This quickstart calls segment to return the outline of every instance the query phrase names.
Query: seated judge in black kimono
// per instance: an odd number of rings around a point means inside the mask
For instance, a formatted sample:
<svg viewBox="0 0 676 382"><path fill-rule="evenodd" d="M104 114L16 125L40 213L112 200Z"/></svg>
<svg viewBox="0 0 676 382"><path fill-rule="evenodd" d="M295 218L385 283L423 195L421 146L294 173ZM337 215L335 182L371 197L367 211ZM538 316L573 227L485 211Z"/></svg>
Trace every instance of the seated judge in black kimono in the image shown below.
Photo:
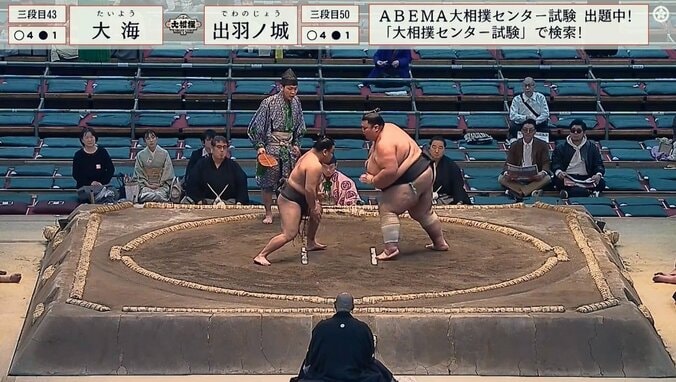
<svg viewBox="0 0 676 382"><path fill-rule="evenodd" d="M358 320L351 315L354 305L352 296L347 293L341 293L336 299L334 305L336 313L333 317L319 322L313 331L309 348L298 377L291 378L291 382L317 381L328 382L341 382L345 381L356 382L396 382L391 372L381 363L375 359L374 337L368 325Z"/></svg>
<svg viewBox="0 0 676 382"><path fill-rule="evenodd" d="M201 137L202 147L194 150L191 155L188 163L186 168L185 177L186 182L188 181L190 173L195 167L199 161L201 159L211 154L212 150L212 140L216 135L215 130L209 129L203 132Z"/></svg>
<svg viewBox="0 0 676 382"><path fill-rule="evenodd" d="M247 178L246 174L237 162L229 158L228 152L229 148L229 143L225 137L221 136L215 136L212 141L212 154L201 159L192 171L187 186L187 195L196 203L212 203L219 197L224 202L228 204L233 204L238 203L245 204L249 204L249 199L247 185Z"/></svg>
<svg viewBox="0 0 676 382"><path fill-rule="evenodd" d="M436 136L431 138L429 145L429 153L432 160L436 175L433 189L436 202L440 204L463 204L468 205L472 204L470 199L464 188L464 178L461 170L459 166L445 154L446 143L444 138L440 136Z"/></svg>

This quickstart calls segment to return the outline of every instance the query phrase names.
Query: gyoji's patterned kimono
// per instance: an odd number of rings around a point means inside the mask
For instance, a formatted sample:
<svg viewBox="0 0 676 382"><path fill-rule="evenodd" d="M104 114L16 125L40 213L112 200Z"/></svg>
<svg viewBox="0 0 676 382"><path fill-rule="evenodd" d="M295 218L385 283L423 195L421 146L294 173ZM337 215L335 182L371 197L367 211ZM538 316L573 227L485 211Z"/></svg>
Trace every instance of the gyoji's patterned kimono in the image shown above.
<svg viewBox="0 0 676 382"><path fill-rule="evenodd" d="M248 136L255 148L265 147L266 153L275 156L278 160L278 166L268 168L257 164L256 180L260 188L268 190L276 190L279 184L280 178L288 178L297 158L291 154L291 147L295 145L300 146L300 141L306 129L300 100L295 96L289 104L284 100L281 90L280 92L263 100L248 127Z"/></svg>
<svg viewBox="0 0 676 382"><path fill-rule="evenodd" d="M147 147L138 153L136 157L135 168L135 176L138 180L140 189L139 196L139 202L147 202L151 201L160 202L165 202L169 201L171 184L175 176L172 162L168 152L161 147L157 146L153 154ZM154 189L148 186L158 186Z"/></svg>
<svg viewBox="0 0 676 382"><path fill-rule="evenodd" d="M338 171L337 171L329 178L324 178L320 191L326 204L344 206L350 206L360 204L362 203L355 184L349 177Z"/></svg>

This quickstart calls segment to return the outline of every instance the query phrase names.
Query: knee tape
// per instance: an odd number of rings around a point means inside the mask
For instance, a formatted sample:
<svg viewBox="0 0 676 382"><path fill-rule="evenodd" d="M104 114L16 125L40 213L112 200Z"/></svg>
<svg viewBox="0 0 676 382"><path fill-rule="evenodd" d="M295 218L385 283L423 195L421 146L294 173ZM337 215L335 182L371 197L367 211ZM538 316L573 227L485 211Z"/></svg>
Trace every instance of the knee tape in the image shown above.
<svg viewBox="0 0 676 382"><path fill-rule="evenodd" d="M399 240L400 223L397 215L390 212L381 214L381 228L383 236L384 243L397 243Z"/></svg>
<svg viewBox="0 0 676 382"><path fill-rule="evenodd" d="M436 222L439 221L437 214L433 211L431 211L431 212L427 214L421 219L420 223L422 227L426 228L430 226Z"/></svg>

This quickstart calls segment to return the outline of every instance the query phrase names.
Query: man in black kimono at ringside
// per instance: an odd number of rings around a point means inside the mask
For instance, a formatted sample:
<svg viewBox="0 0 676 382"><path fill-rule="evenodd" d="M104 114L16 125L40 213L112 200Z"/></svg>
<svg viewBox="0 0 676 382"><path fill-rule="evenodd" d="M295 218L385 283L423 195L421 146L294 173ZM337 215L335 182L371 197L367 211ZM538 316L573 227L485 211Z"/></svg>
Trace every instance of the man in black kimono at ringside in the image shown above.
<svg viewBox="0 0 676 382"><path fill-rule="evenodd" d="M396 382L391 372L381 363L375 359L375 348L373 335L367 324L355 318L351 314L354 307L353 297L347 293L342 293L337 296L334 306L337 313L332 317L319 322L313 331L308 351L298 377L291 378L291 382Z"/></svg>
<svg viewBox="0 0 676 382"><path fill-rule="evenodd" d="M226 204L232 204L239 203L244 205L249 204L249 200L246 174L238 163L228 157L229 144L226 138L222 136L217 136L212 139L212 153L200 159L191 172L187 187L187 195L196 203L213 203L219 198Z"/></svg>
<svg viewBox="0 0 676 382"><path fill-rule="evenodd" d="M446 142L444 138L440 136L435 136L430 139L429 146L429 152L432 159L435 170L435 180L433 188L433 199L438 204L458 204L471 205L472 203L467 193L464 188L464 178L461 170L459 166L445 154Z"/></svg>

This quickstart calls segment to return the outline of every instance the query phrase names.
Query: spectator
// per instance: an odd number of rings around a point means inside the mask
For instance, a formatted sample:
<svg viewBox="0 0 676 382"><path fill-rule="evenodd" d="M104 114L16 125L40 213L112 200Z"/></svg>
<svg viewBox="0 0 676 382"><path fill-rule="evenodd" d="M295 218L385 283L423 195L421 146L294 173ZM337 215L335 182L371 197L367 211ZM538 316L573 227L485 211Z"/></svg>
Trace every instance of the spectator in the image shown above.
<svg viewBox="0 0 676 382"><path fill-rule="evenodd" d="M217 135L213 129L209 129L204 131L201 137L202 147L194 150L191 155L188 163L186 168L185 177L185 182L188 182L191 171L199 161L202 158L207 156L212 153L212 139Z"/></svg>
<svg viewBox="0 0 676 382"><path fill-rule="evenodd" d="M375 359L375 352L374 337L368 325L354 318L351 314L354 307L353 298L349 293L342 293L337 296L334 306L336 313L333 317L319 322L313 331L308 351L298 377L291 378L291 382L316 381L336 382L340 381L389 382L395 381L391 372L381 363Z"/></svg>
<svg viewBox="0 0 676 382"><path fill-rule="evenodd" d="M555 149L552 156L552 169L555 175L554 182L557 189L561 191L560 195L563 200L569 197L586 197L593 193L597 194L605 189L605 182L603 178L605 169L599 149L595 144L587 140L585 132L587 127L584 121L577 119L570 123L570 133L564 142L558 145Z"/></svg>
<svg viewBox="0 0 676 382"><path fill-rule="evenodd" d="M170 191L172 183L174 179L174 170L172 162L168 152L157 144L157 137L154 131L149 130L144 134L144 139L147 147L138 153L136 157L134 173L136 179L138 179L140 188L139 199L141 203L150 201L159 202L168 202L170 198Z"/></svg>
<svg viewBox="0 0 676 382"><path fill-rule="evenodd" d="M435 168L435 180L433 188L435 199L438 204L459 204L472 205L471 201L464 187L464 178L461 170L459 166L445 154L446 142L444 138L440 136L433 136L429 143L429 152Z"/></svg>
<svg viewBox="0 0 676 382"><path fill-rule="evenodd" d="M523 82L524 92L514 97L511 104L509 116L510 120L509 137L515 142L517 135L526 119L535 119L537 131L547 131L548 127L550 114L546 97L541 93L535 91L535 82L532 77L526 77Z"/></svg>
<svg viewBox="0 0 676 382"><path fill-rule="evenodd" d="M72 171L78 189L85 186L103 186L109 184L114 175L115 169L114 165L106 149L97 145L98 137L94 129L88 127L83 129L79 137L82 145L82 148L76 152L73 158Z"/></svg>
<svg viewBox="0 0 676 382"><path fill-rule="evenodd" d="M529 195L540 195L543 188L551 182L551 163L548 144L541 140L534 138L536 130L535 126L536 124L533 119L527 119L523 124L521 130L524 138L518 140L510 146L508 156L504 168L504 172L498 178L500 184L507 188L508 194L518 201ZM532 178L528 180L519 180L511 178L507 171L507 165L524 167L536 165L539 172Z"/></svg>
<svg viewBox="0 0 676 382"><path fill-rule="evenodd" d="M330 204L344 206L359 205L364 204L359 195L354 181L341 172L337 170L337 161L335 155L334 155L328 165L322 165L324 179L322 185L322 191L325 199Z"/></svg>
<svg viewBox="0 0 676 382"><path fill-rule="evenodd" d="M410 78L410 72L409 67L411 60L411 50L398 50L378 49L373 57L374 67L368 76L369 79L387 77Z"/></svg>
<svg viewBox="0 0 676 382"><path fill-rule="evenodd" d="M237 162L228 157L229 143L225 137L221 136L215 136L212 141L212 153L198 162L187 184L187 192L189 197L195 202L199 203L212 204L219 199L225 203L230 204L240 203L241 204L249 204L249 200L246 174Z"/></svg>

